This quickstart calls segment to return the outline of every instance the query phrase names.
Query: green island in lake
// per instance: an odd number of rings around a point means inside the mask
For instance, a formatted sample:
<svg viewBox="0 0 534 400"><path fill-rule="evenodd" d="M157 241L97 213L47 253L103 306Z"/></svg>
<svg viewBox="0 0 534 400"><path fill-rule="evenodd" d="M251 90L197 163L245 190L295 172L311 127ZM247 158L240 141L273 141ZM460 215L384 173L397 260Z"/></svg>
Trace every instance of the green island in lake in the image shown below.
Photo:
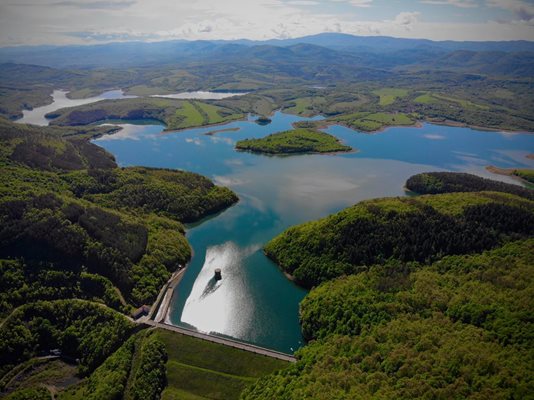
<svg viewBox="0 0 534 400"><path fill-rule="evenodd" d="M289 130L272 134L260 139L247 139L236 142L236 149L259 153L274 154L316 153L348 152L353 149L349 146L343 145L338 139L331 135L326 133L311 129L298 128L293 130Z"/></svg>

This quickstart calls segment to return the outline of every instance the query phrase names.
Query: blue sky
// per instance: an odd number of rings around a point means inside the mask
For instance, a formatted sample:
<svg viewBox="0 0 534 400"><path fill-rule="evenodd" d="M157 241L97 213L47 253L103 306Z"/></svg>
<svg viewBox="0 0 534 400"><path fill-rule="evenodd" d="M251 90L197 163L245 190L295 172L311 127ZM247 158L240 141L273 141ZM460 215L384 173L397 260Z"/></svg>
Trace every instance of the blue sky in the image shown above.
<svg viewBox="0 0 534 400"><path fill-rule="evenodd" d="M411 38L426 38L434 40L506 40L519 39L534 40L534 0L111 0L0 0L0 45L43 44L87 44L114 41L141 40L149 41L175 39L263 39L296 37L323 32L341 32L359 35L380 35Z"/></svg>

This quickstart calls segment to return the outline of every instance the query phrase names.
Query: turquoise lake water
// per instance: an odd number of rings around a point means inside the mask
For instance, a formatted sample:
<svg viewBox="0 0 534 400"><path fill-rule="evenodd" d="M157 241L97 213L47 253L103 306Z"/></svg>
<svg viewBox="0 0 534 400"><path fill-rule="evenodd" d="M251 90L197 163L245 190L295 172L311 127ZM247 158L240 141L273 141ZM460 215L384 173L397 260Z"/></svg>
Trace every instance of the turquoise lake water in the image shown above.
<svg viewBox="0 0 534 400"><path fill-rule="evenodd" d="M121 166L138 165L189 170L208 176L218 184L231 187L240 197L239 203L218 215L188 227L187 236L194 250L194 256L176 290L168 318L172 324L196 328L200 331L231 337L265 347L291 353L303 344L298 321L298 305L307 292L289 281L277 267L262 254L262 245L289 226L325 216L364 199L406 195L403 186L408 177L419 172L445 170L469 172L514 183L510 178L491 174L484 170L488 164L503 167L534 167L534 161L526 158L527 153L534 153L534 135L476 131L472 129L425 124L421 127L391 128L376 134L364 134L339 126L333 126L326 130L360 151L335 155L303 155L287 157L262 156L234 150L235 141L249 137L262 137L270 133L291 128L291 123L307 119L276 112L270 125L259 126L251 121L240 121L221 126L193 129L172 133L162 133L163 126L124 124L122 132L97 139L96 143L113 153ZM221 268L223 279L217 282L213 280L214 268ZM205 133L236 127L238 131L218 133L211 135Z"/></svg>

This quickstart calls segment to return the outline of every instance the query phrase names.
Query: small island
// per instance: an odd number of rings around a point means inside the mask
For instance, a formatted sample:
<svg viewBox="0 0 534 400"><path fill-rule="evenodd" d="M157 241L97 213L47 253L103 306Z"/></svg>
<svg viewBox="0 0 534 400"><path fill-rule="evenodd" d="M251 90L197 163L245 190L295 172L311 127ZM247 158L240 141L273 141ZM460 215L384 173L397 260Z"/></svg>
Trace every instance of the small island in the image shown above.
<svg viewBox="0 0 534 400"><path fill-rule="evenodd" d="M352 150L352 148L343 144L335 137L326 133L311 129L304 129L302 128L275 133L259 139L247 139L236 142L236 149L241 150L259 153L274 154L325 153L342 152L347 152Z"/></svg>

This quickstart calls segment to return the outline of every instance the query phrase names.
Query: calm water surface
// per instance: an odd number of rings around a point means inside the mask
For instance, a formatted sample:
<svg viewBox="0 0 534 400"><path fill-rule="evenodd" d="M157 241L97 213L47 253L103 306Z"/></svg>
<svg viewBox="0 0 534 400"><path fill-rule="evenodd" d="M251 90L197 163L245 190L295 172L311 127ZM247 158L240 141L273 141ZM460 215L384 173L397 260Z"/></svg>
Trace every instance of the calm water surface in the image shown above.
<svg viewBox="0 0 534 400"><path fill-rule="evenodd" d="M305 118L277 113L269 126L259 126L250 121L233 122L216 129L239 128L238 131L206 135L213 127L193 129L172 133L162 133L163 126L124 124L122 132L95 141L114 154L121 166L136 165L184 169L197 172L212 178L219 184L228 186L238 193L241 202L222 213L198 224L189 226L187 236L194 250L194 256L176 290L168 318L173 324L196 328L200 331L226 336L285 352L291 352L303 344L298 321L298 304L307 293L289 281L262 253L262 246L273 237L291 225L322 217L362 200L376 197L405 195L403 185L408 177L419 172L443 170L466 171L495 179L511 181L508 177L488 174L483 167L492 164L501 167L534 167L534 161L524 157L534 151L534 134L508 134L426 124L421 128L410 127L392 128L378 134L363 134L336 125L327 130L360 151L354 153L331 155L308 155L285 157L270 157L234 151L235 141L247 137L261 137L270 133L291 128L291 123ZM217 283L213 278L214 268L221 268L223 279Z"/></svg>
<svg viewBox="0 0 534 400"><path fill-rule="evenodd" d="M54 90L52 94L53 102L47 105L35 108L31 110L23 110L23 117L14 122L25 123L36 125L45 126L49 125L49 120L44 116L51 112L56 111L62 108L78 106L93 103L101 100L110 99L132 98L136 96L125 96L122 90L107 91L97 96L83 99L69 99L67 96L68 91L60 90Z"/></svg>
<svg viewBox="0 0 534 400"><path fill-rule="evenodd" d="M198 99L207 100L214 99L212 100L222 99L234 96L241 96L247 94L247 92L221 92L199 91L193 91L191 92L183 92L174 94L160 95L153 95L150 97L158 97L178 99Z"/></svg>
<svg viewBox="0 0 534 400"><path fill-rule="evenodd" d="M23 117L14 122L31 124L35 125L44 126L48 126L50 121L44 116L51 112L56 111L62 108L78 106L93 103L102 100L134 98L138 96L124 95L123 90L114 90L105 92L97 96L83 99L69 99L67 96L68 91L62 90L53 90L52 96L53 100L51 104L35 108L31 110L22 110ZM163 95L154 95L150 97L158 97L180 99L222 99L234 96L239 96L247 93L241 92L234 93L232 92L221 92L196 91L192 92L184 92L175 94Z"/></svg>

